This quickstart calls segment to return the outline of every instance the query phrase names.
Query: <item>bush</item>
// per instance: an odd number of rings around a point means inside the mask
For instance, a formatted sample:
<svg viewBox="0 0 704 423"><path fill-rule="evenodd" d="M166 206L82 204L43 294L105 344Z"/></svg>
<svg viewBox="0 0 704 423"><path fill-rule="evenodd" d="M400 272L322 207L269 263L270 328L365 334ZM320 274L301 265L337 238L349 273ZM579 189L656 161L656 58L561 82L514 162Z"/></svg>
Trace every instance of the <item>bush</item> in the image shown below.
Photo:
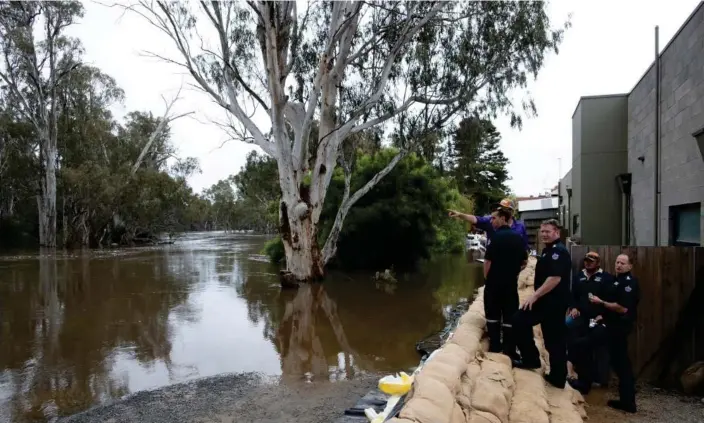
<svg viewBox="0 0 704 423"><path fill-rule="evenodd" d="M285 261L285 251L284 246L282 240L280 236L276 236L276 237L266 242L261 253L269 257L270 261L275 264L281 263Z"/></svg>

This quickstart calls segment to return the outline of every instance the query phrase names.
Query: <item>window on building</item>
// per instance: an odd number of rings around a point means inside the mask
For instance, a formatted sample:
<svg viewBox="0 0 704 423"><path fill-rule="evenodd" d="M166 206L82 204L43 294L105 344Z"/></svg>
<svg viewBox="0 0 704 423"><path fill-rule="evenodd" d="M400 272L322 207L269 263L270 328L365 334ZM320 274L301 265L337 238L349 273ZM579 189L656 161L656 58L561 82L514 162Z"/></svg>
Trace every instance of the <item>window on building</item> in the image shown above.
<svg viewBox="0 0 704 423"><path fill-rule="evenodd" d="M692 134L696 141L703 159L704 157L704 128L701 128L701 129Z"/></svg>
<svg viewBox="0 0 704 423"><path fill-rule="evenodd" d="M579 214L575 214L573 217L572 222L572 234L576 234L578 232L580 225L580 218Z"/></svg>
<svg viewBox="0 0 704 423"><path fill-rule="evenodd" d="M701 242L701 203L688 204L670 207L670 213L671 229L670 244L676 246L699 246Z"/></svg>

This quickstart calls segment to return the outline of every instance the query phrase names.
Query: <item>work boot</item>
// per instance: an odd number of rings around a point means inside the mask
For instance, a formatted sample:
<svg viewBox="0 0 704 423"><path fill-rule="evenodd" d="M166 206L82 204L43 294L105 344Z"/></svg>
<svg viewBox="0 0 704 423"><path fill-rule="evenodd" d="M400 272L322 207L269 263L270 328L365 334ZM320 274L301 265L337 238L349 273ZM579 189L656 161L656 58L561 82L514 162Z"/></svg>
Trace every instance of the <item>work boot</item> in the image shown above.
<svg viewBox="0 0 704 423"><path fill-rule="evenodd" d="M502 350L501 332L501 328L500 323L496 322L487 322L487 333L489 337L489 352L496 353L500 353Z"/></svg>
<svg viewBox="0 0 704 423"><path fill-rule="evenodd" d="M526 361L522 359L515 359L517 360L512 360L513 367L516 368L525 369L530 370L539 369L541 368L541 364L539 360L535 362Z"/></svg>
<svg viewBox="0 0 704 423"><path fill-rule="evenodd" d="M552 386L557 388L560 389L564 389L565 387L565 382L564 380L560 381L558 381L551 377L550 374L545 374L543 377L546 382Z"/></svg>
<svg viewBox="0 0 704 423"><path fill-rule="evenodd" d="M607 406L614 409L629 413L636 413L637 411L636 405L634 403L632 404L623 403L621 400L611 400L607 401Z"/></svg>
<svg viewBox="0 0 704 423"><path fill-rule="evenodd" d="M570 378L566 380L570 386L581 393L583 395L588 395L589 392L591 387L587 387L585 383L581 383L578 379Z"/></svg>

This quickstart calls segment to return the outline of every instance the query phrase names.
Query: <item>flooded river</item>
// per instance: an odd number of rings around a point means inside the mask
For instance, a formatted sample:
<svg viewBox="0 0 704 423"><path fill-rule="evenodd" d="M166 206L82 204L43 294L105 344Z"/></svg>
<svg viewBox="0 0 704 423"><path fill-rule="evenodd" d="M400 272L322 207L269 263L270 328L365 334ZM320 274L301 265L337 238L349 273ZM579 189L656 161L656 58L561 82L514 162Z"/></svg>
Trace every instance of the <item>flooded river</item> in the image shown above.
<svg viewBox="0 0 704 423"><path fill-rule="evenodd" d="M366 372L393 372L415 367L420 359L414 348L416 342L444 326L444 314L461 299L469 297L481 280L481 268L460 256L439 258L412 275L402 276L396 285L374 283L369 274L330 274L323 285L303 287L297 291L280 291L275 266L249 257L259 253L265 241L264 237L217 233L187 234L174 245L152 248L97 251L82 253L0 257L0 421L44 421L67 415L141 391L223 373L256 372L293 381L351 379Z"/></svg>

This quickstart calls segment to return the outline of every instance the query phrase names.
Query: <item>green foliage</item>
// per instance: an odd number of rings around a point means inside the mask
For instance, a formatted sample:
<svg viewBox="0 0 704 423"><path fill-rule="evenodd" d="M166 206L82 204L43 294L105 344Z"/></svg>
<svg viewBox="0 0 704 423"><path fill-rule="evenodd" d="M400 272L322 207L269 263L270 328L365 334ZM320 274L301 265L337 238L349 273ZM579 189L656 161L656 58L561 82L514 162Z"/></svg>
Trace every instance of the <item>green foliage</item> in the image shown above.
<svg viewBox="0 0 704 423"><path fill-rule="evenodd" d="M253 151L248 154L245 165L241 169L239 173L217 183L205 191L204 196L210 201L215 225L224 229L253 230L262 233L271 233L275 232L278 220L278 207L280 196L277 165L275 161L271 158Z"/></svg>
<svg viewBox="0 0 704 423"><path fill-rule="evenodd" d="M457 221L447 218L446 211L449 207L472 211L472 201L463 196L454 188L450 179L442 177L436 169L420 156L413 154L403 159L386 177L354 206L345 221L338 244L338 252L333 264L348 269L383 269L393 267L401 270L410 268L434 254L458 253L464 251L467 226ZM398 151L391 149L381 149L377 152L369 154L359 153L352 177L352 190L358 189L389 162ZM335 172L321 218L319 237L320 246L325 242L333 222L344 191L344 174L338 167ZM283 244L279 236L268 242L263 252L274 262L280 262L285 258Z"/></svg>
<svg viewBox="0 0 704 423"><path fill-rule="evenodd" d="M437 239L433 247L433 252L437 254L448 253L457 254L465 251L466 239L466 235L470 228L470 223L454 219L445 218L440 220L436 226ZM461 194L454 188L451 192L451 198L447 205L447 209L459 210L469 214L474 213L474 205L471 199Z"/></svg>
<svg viewBox="0 0 704 423"><path fill-rule="evenodd" d="M412 153L404 159L350 210L340 235L336 264L345 268L382 269L392 267L403 269L415 266L420 260L429 258L433 252L453 252L462 251L465 231L461 225L450 222L446 215L447 207L460 201L459 194L452 186L449 180L440 176L437 170L421 157ZM392 149L383 149L375 154L363 154L358 158L352 177L352 190L357 189L386 165L397 152ZM345 187L342 172L338 169L335 174L328 195L322 217L321 238L327 237Z"/></svg>
<svg viewBox="0 0 704 423"><path fill-rule="evenodd" d="M447 154L443 161L443 170L455 179L459 191L464 195L473 198L477 211L484 212L493 204L499 201L507 195L508 191L506 183L509 178L507 168L508 160L499 148L500 134L490 121L473 118L467 118L460 122L449 142Z"/></svg>
<svg viewBox="0 0 704 423"><path fill-rule="evenodd" d="M265 246L263 247L262 254L267 255L272 263L281 263L285 261L285 251L284 246L282 240L280 236L276 236L276 237L266 242Z"/></svg>
<svg viewBox="0 0 704 423"><path fill-rule="evenodd" d="M111 77L90 66L79 66L59 82L56 91L57 138L58 156L57 186L58 244L68 246L96 246L114 243L130 244L138 237L152 236L162 232L210 228L210 204L192 192L185 178L199 169L195 158L177 159L168 127L156 138L137 171L133 173L132 168L147 141L160 122L150 113L130 112L124 122L115 121L109 109L124 99L124 94ZM6 85L0 92L0 220L0 241L4 246L37 243L37 196L43 164L37 154L37 128L25 112L23 104ZM0 13L8 13L13 6L1 5Z"/></svg>

